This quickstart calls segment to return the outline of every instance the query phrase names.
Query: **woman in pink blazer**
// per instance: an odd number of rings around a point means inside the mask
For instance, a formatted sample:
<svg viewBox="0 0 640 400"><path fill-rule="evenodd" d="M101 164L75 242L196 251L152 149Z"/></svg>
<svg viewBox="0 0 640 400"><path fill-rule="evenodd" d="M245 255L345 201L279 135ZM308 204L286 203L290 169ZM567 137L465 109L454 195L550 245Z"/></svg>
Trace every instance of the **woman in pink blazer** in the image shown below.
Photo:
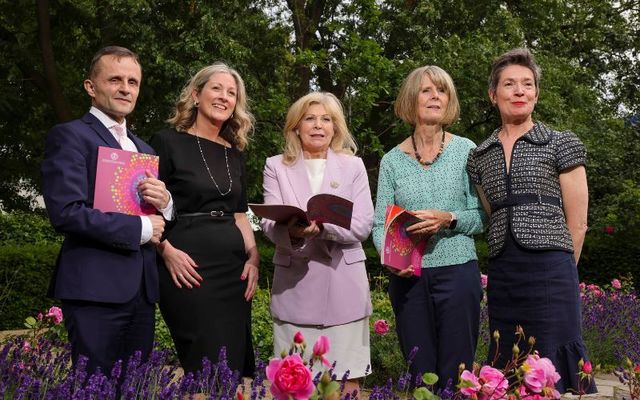
<svg viewBox="0 0 640 400"><path fill-rule="evenodd" d="M329 336L331 347L327 357L331 363L336 361L334 372L340 379L349 370L345 391L350 393L359 389L358 378L370 373L369 328L368 318L372 310L362 242L369 236L373 221L373 207L366 171L362 160L355 156L356 144L347 127L341 103L331 93L313 92L299 99L289 108L283 133L286 141L284 153L267 159L264 174L264 204L286 204L305 209L309 197L319 193L329 193L351 200L354 204L350 231L332 224L313 223L305 227L298 225L294 219L287 224L278 224L269 220L263 220L262 227L265 233L277 247L273 260L275 266L271 302L271 311L274 321L274 352L277 356L283 351L288 351L295 332L301 331L308 343L314 343L319 335Z"/></svg>

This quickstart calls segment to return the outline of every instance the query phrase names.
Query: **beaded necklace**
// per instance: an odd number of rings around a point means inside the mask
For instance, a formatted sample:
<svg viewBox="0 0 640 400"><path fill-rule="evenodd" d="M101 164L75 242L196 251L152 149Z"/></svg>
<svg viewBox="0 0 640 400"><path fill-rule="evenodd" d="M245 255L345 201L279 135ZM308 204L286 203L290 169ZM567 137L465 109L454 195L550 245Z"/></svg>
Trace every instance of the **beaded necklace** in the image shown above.
<svg viewBox="0 0 640 400"><path fill-rule="evenodd" d="M229 187L224 193L220 190L219 186L213 177L207 162L204 155L197 132L194 132L199 150L204 164L210 178L213 183L220 194L222 196L226 195L230 193L232 188L232 179L230 173L230 169L228 161L227 146L223 145L224 149L225 161L227 172L229 180Z"/></svg>
<svg viewBox="0 0 640 400"><path fill-rule="evenodd" d="M443 151L444 147L445 138L445 134L444 130L440 130L442 131L442 136L440 145L439 150L435 157L430 161L426 160L422 160L422 158L417 149L415 138L415 134L411 134L411 140L416 160L423 166L430 166L435 163Z"/></svg>

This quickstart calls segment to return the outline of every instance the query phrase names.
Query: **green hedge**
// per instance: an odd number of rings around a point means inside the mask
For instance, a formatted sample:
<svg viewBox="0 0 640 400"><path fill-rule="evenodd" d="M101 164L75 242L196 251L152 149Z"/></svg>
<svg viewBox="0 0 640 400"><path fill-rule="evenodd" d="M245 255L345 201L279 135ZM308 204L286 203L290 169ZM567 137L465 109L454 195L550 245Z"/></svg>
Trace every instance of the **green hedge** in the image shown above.
<svg viewBox="0 0 640 400"><path fill-rule="evenodd" d="M23 321L28 316L34 316L40 311L47 309L54 304L53 300L46 297L49 281L55 266L56 259L59 249L59 244L44 244L8 245L0 246L0 330L17 329L23 328Z"/></svg>

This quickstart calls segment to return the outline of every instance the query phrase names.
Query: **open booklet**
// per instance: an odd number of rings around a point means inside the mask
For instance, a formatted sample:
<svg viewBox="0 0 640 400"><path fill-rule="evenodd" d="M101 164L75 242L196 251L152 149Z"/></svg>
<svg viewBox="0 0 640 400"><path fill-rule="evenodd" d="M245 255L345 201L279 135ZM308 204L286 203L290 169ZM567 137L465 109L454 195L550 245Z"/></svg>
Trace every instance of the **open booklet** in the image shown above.
<svg viewBox="0 0 640 400"><path fill-rule="evenodd" d="M426 245L426 240L414 241L407 232L406 228L422 220L416 216L411 212L393 204L387 206L385 218L384 230L381 255L381 264L397 269L404 270L410 266L414 266L414 276L420 276L422 271L422 258Z"/></svg>
<svg viewBox="0 0 640 400"><path fill-rule="evenodd" d="M337 225L346 229L350 229L353 209L353 202L344 198L331 194L321 193L310 198L307 203L307 211L291 205L265 204L260 204L250 203L249 206L254 213L263 218L273 220L280 223L288 223L295 216L297 216L299 223L309 225L312 220L318 223L325 223Z"/></svg>
<svg viewBox="0 0 640 400"><path fill-rule="evenodd" d="M150 215L156 213L156 209L144 201L138 188L138 183L146 177L145 171L149 170L154 176L158 176L159 157L155 155L127 151L119 149L100 146L98 150L97 167L93 207L104 212L118 212L133 215Z"/></svg>

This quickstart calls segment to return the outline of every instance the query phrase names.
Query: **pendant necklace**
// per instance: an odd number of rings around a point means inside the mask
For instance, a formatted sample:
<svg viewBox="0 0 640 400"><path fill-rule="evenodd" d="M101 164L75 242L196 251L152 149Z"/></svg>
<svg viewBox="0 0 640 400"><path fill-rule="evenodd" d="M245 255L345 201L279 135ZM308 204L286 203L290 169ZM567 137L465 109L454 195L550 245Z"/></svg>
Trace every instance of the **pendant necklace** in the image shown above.
<svg viewBox="0 0 640 400"><path fill-rule="evenodd" d="M194 132L200 153L204 164L210 178L213 183L220 194L222 196L229 194L231 192L232 184L232 179L231 177L229 163L228 164L227 146L223 144L224 149L225 161L228 176L229 180L229 187L224 193L220 190L219 186L213 177L207 162L204 155L197 132Z"/></svg>
<svg viewBox="0 0 640 400"><path fill-rule="evenodd" d="M430 166L436 162L439 157L443 153L445 138L445 133L442 129L442 136L440 145L439 150L435 157L430 161L426 160L422 160L422 158L417 149L415 138L415 134L411 134L411 140L416 160L423 166Z"/></svg>

